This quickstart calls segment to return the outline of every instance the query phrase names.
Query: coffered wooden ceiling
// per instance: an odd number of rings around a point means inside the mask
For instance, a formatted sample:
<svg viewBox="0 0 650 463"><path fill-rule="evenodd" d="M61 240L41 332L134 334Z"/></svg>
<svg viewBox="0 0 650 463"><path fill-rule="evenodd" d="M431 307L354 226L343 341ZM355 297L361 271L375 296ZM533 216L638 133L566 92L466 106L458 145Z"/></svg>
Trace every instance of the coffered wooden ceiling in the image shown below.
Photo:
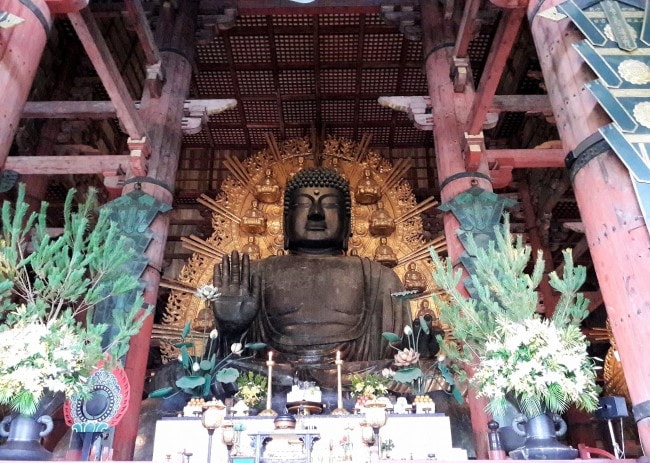
<svg viewBox="0 0 650 463"><path fill-rule="evenodd" d="M316 132L359 140L364 133L372 135L371 147L392 160L405 156L415 161L408 179L421 197L437 193L434 146L430 131L416 129L407 114L378 104L379 96L423 96L429 94L423 66L424 58L419 2L414 0L319 0L307 5L284 0L263 1L243 0L201 0L199 10L191 99L236 99L237 107L210 116L200 130L184 136L184 147L177 176L175 207L199 209L194 199L201 193L215 194L226 172L222 162L228 154L243 158L266 146L265 135L272 132L279 141ZM493 43L505 13L487 0L466 0L479 6L476 13L467 16L466 27L458 32L469 40L466 53L476 89L487 76L500 82L495 94L521 102L545 92L535 50L524 22L512 50L499 50L500 43ZM43 72L33 90L32 103L41 100L106 101L110 100L68 21L59 18L43 61ZM73 118L45 124L35 113L24 119L12 154L31 154L39 136L56 139L51 149L56 154L125 154L127 138L117 119L79 114ZM134 100L139 100L144 84L146 58L124 2L111 0L93 0L89 6ZM494 125L484 131L488 149L531 148L557 137L548 108L518 103L515 107L504 105ZM539 195L534 185L547 189L558 175L538 175L530 193L543 199L544 212L552 216L553 207L562 206L562 222L551 223L550 229L561 229L563 221L580 220L572 198L549 192ZM202 219L181 219L179 228L171 231L170 237L173 241L189 231L208 231L210 222L207 212ZM461 0L445 0L450 21L460 24L467 5ZM141 1L146 18L155 31L161 0ZM59 178L49 191L63 193L71 177ZM496 68L488 63L499 53L509 56L504 65ZM576 239L562 234L555 234L562 243ZM525 171L515 172L522 179Z"/></svg>
<svg viewBox="0 0 650 463"><path fill-rule="evenodd" d="M210 119L207 129L185 140L189 144L211 144L228 149L255 149L265 145L265 133L273 133L279 140L309 134L311 128L325 129L327 133L359 140L364 132L372 135L375 146L398 147L420 147L431 143L431 133L417 130L405 114L378 105L378 97L392 95L427 95L426 77L422 68L422 41L408 40L397 28L386 24L379 13L342 13L337 14L273 16L255 15L239 17L232 27L210 40L198 45L196 51L197 72L193 89L198 98L236 98L239 103L235 110L226 111Z"/></svg>
<svg viewBox="0 0 650 463"><path fill-rule="evenodd" d="M203 0L200 4L192 99L233 98L239 103L235 109L211 116L201 132L184 137L185 146L252 151L265 146L265 133L273 133L279 140L309 134L311 130L356 139L367 133L373 135L372 146L386 148L420 148L433 146L430 132L416 129L406 114L379 105L377 99L382 96L422 96L428 94L423 55L418 1L408 0L343 2L338 0L320 1L305 5L285 0L258 2L250 0ZM502 75L499 93L507 95L527 95L544 93L534 48L524 26L507 66L490 72ZM479 84L503 12L488 1L475 0L481 4L478 12L469 22L469 44L467 52L475 85ZM499 147L526 147L541 140L521 139L521 132L527 122L526 110L502 113L497 126L486 133L489 144ZM106 36L131 35L122 2L96 0L90 4ZM143 61L135 39L121 62L126 75L136 74L132 80L134 97L139 94L137 64ZM451 20L459 21L463 11L463 2L446 0ZM144 1L143 5L154 28L160 1ZM125 44L111 37L117 55L125 55Z"/></svg>

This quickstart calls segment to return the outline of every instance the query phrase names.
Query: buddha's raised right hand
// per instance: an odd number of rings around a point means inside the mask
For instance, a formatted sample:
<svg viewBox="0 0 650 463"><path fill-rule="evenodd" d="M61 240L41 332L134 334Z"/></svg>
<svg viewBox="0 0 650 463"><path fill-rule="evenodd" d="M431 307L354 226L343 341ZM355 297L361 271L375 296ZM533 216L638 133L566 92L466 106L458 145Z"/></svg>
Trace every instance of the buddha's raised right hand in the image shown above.
<svg viewBox="0 0 650 463"><path fill-rule="evenodd" d="M249 255L244 254L241 260L241 266L239 253L235 249L230 256L225 255L221 263L214 265L213 284L221 295L212 302L212 309L219 329L232 338L238 337L250 326L260 307L260 280L259 275L251 275Z"/></svg>

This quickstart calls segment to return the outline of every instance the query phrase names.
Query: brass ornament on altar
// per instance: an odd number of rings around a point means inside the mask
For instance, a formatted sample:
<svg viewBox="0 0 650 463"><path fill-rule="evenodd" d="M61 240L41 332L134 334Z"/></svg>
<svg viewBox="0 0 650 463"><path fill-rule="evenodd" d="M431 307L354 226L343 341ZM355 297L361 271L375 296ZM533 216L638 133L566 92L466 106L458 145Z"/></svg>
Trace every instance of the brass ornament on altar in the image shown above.
<svg viewBox="0 0 650 463"><path fill-rule="evenodd" d="M431 276L433 268L428 252L431 245L439 252L444 250L445 244L443 235L428 243L424 240L421 212L438 204L433 197L418 204L410 186L403 178L410 167L409 161L400 158L394 165L374 151L368 149L369 137L364 136L359 143L328 136L320 150L316 149L308 138L298 138L279 143L270 135L267 139L269 147L242 161L233 157L226 159L224 163L232 175L223 180L220 191L214 199L203 194L197 201L212 210L213 234L203 241L195 238L183 240L184 246L194 252L181 271L169 297L162 321L163 327L153 330L161 334L159 344L165 359L176 358L176 353L171 340L164 335L172 327L181 329L187 320L195 320L202 305L191 289L212 283L213 265L234 250L249 253L254 260L284 254L283 215L283 191L287 180L300 170L320 165L335 169L350 182L352 201L351 237L349 241L347 254L374 259L376 252L380 251L377 257L384 265L391 266L403 282L411 264L417 262L417 270L423 279L417 278L418 294L412 295L411 310L413 316L417 311L418 299L425 298L436 289ZM381 209L382 222L375 220L373 227L373 215Z"/></svg>

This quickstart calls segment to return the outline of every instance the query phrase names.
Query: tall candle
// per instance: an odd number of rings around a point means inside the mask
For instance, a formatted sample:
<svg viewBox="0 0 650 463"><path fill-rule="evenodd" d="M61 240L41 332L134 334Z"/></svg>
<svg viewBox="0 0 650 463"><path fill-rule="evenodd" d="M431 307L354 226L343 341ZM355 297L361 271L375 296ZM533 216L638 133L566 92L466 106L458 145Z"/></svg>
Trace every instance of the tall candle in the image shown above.
<svg viewBox="0 0 650 463"><path fill-rule="evenodd" d="M337 365L337 409L343 409L342 398L342 387L341 370L343 361L341 359L340 351L337 351L335 364Z"/></svg>
<svg viewBox="0 0 650 463"><path fill-rule="evenodd" d="M267 400L266 409L269 410L271 409L272 401L272 368L274 363L272 359L273 354L272 351L269 351L268 360L266 363L268 367L267 393Z"/></svg>

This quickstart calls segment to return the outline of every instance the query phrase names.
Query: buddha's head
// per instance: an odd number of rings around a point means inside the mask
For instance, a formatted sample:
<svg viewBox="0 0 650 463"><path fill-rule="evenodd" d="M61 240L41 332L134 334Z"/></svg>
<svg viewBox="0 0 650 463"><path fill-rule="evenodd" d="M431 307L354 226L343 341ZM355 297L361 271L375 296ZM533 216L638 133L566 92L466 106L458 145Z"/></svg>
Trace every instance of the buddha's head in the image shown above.
<svg viewBox="0 0 650 463"><path fill-rule="evenodd" d="M339 174L332 169L322 168L302 169L288 181L285 189L284 202L284 223L285 249L298 253L319 254L334 254L346 251L350 232L351 210L351 200L348 182Z"/></svg>

